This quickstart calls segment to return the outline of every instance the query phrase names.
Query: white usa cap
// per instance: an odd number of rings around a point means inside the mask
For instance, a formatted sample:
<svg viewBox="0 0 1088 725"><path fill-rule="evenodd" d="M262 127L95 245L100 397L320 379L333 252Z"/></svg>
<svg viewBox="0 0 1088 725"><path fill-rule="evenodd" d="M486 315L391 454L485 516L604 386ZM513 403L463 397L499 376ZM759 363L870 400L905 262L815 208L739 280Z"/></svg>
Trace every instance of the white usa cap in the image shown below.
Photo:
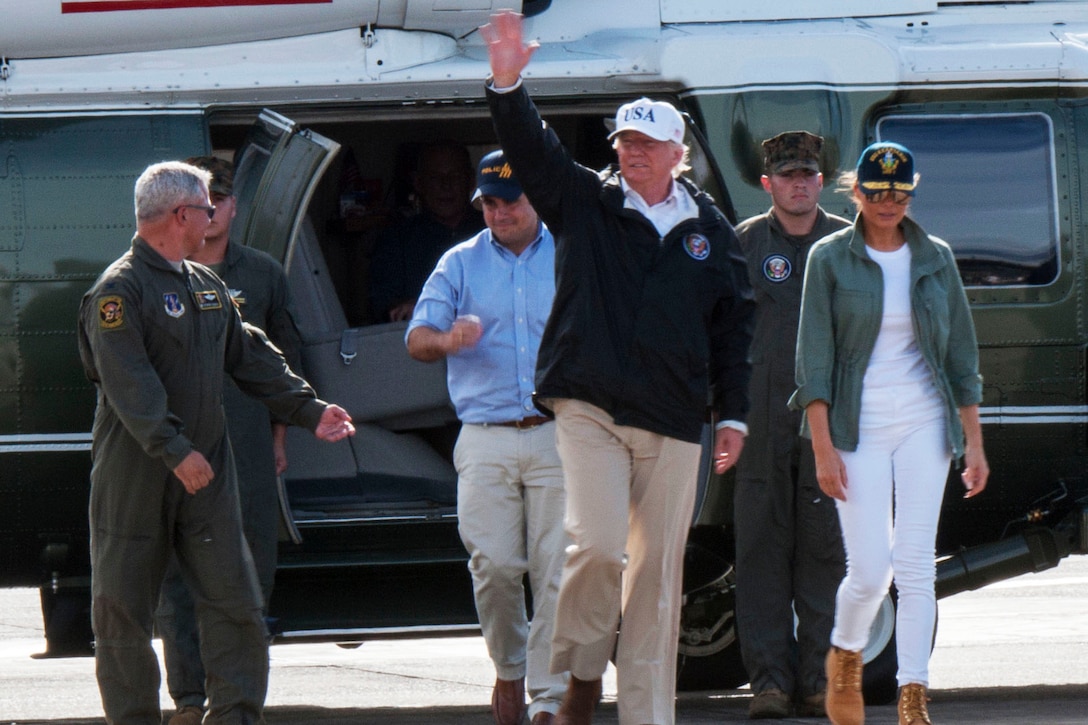
<svg viewBox="0 0 1088 725"><path fill-rule="evenodd" d="M621 106L617 111L615 121L615 130L607 137L611 140L620 133L628 130L639 132L659 141L670 141L682 144L685 132L685 122L675 107L666 102L656 101L644 97Z"/></svg>

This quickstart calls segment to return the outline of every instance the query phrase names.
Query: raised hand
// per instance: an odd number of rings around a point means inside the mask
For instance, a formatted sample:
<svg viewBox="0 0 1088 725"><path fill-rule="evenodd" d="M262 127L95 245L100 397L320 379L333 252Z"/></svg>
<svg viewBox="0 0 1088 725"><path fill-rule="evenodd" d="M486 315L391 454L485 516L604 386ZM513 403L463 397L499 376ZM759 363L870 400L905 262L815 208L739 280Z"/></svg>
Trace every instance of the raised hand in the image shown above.
<svg viewBox="0 0 1088 725"><path fill-rule="evenodd" d="M480 27L480 33L487 44L491 70L495 88L507 88L516 84L523 70L528 64L533 54L539 46L538 41L530 41L527 45L523 39L523 16L519 13L508 10L492 14L490 23Z"/></svg>

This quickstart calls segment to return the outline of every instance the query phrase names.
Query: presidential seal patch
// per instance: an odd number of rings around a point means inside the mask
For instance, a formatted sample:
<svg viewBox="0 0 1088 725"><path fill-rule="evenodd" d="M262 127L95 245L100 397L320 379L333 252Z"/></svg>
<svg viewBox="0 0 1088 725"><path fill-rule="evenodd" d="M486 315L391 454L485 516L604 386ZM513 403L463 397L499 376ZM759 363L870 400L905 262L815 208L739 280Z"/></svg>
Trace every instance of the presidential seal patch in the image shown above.
<svg viewBox="0 0 1088 725"><path fill-rule="evenodd" d="M181 301L178 293L163 293L164 305L164 309L169 316L176 318L180 318L185 312L185 306Z"/></svg>
<svg viewBox="0 0 1088 725"><path fill-rule="evenodd" d="M792 266L788 258L779 254L772 254L764 259L762 266L764 276L771 282L776 283L780 283L785 281L791 276Z"/></svg>
<svg viewBox="0 0 1088 725"><path fill-rule="evenodd" d="M122 298L118 296L108 296L100 299L98 304L99 314L99 323L101 329L116 329L122 327L124 320L124 311Z"/></svg>
<svg viewBox="0 0 1088 725"><path fill-rule="evenodd" d="M708 256L710 251L709 246L709 240L703 234L693 233L684 238L683 245L685 250L693 259L700 260L705 260Z"/></svg>
<svg viewBox="0 0 1088 725"><path fill-rule="evenodd" d="M198 308L202 311L214 310L222 308L222 303L218 292L213 289L208 291L199 291L194 293L197 302Z"/></svg>

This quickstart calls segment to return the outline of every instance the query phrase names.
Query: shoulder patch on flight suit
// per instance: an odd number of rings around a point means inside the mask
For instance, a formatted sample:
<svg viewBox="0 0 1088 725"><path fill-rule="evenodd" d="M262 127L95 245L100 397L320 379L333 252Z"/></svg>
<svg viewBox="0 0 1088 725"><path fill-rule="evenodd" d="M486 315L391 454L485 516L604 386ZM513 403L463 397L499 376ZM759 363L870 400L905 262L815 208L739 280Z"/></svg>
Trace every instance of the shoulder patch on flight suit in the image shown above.
<svg viewBox="0 0 1088 725"><path fill-rule="evenodd" d="M100 329L116 329L122 327L124 323L124 310L123 301L120 296L112 295L101 298L98 303L99 319Z"/></svg>
<svg viewBox="0 0 1088 725"><path fill-rule="evenodd" d="M198 308L202 311L222 309L222 303L218 291L212 290L206 291L198 291L194 293Z"/></svg>
<svg viewBox="0 0 1088 725"><path fill-rule="evenodd" d="M176 318L180 318L185 312L185 306L181 301L178 293L163 293L164 305L164 309L169 316Z"/></svg>
<svg viewBox="0 0 1088 725"><path fill-rule="evenodd" d="M771 254L763 260L762 268L765 278L774 283L781 283L788 279L791 275L792 267L790 260L781 254Z"/></svg>

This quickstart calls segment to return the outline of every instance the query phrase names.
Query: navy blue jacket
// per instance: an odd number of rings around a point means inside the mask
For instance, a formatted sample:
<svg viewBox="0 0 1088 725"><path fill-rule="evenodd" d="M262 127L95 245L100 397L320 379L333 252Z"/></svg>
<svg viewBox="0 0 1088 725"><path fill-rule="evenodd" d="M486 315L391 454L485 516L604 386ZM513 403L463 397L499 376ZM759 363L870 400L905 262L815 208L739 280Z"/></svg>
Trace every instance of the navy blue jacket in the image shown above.
<svg viewBox="0 0 1088 725"><path fill-rule="evenodd" d="M681 222L662 239L651 222L637 211L626 209L617 171L613 166L599 173L575 163L539 114L523 86L506 94L487 90L492 117L501 146L530 202L556 237L556 295L538 356L536 398L577 398L604 409L619 423L690 442L698 442L711 404L718 420L744 420L748 411L749 349L753 303L744 260L733 230L711 198L685 179L679 180L698 204L699 217Z"/></svg>

